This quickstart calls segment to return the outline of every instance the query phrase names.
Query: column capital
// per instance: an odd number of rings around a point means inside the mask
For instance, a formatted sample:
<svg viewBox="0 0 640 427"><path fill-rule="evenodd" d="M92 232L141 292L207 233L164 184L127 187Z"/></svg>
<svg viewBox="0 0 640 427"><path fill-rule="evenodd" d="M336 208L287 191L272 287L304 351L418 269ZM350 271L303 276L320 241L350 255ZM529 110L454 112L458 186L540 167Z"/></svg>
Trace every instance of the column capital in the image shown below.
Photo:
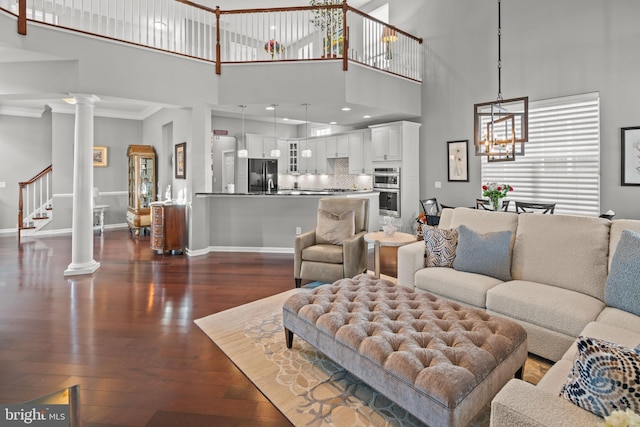
<svg viewBox="0 0 640 427"><path fill-rule="evenodd" d="M70 93L70 98L65 98L66 103L70 99L73 101L69 103L85 105L92 105L96 102L100 100L100 98L94 94L76 93Z"/></svg>

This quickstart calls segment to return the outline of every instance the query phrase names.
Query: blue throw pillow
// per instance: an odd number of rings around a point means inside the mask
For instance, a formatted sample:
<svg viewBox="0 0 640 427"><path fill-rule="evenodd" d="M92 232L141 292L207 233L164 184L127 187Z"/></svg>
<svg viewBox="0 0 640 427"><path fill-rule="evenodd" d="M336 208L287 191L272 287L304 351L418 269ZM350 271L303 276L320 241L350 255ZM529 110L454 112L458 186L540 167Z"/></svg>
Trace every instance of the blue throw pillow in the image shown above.
<svg viewBox="0 0 640 427"><path fill-rule="evenodd" d="M609 273L605 287L605 303L609 306L640 316L640 284L640 234L630 230L622 230L621 239L613 256Z"/></svg>
<svg viewBox="0 0 640 427"><path fill-rule="evenodd" d="M458 229L458 240L455 259L453 263L454 270L481 274L493 277L505 281L511 280L511 275L510 271L511 263L511 251L510 244L512 232L508 231L495 232L483 234L479 234L462 224Z"/></svg>

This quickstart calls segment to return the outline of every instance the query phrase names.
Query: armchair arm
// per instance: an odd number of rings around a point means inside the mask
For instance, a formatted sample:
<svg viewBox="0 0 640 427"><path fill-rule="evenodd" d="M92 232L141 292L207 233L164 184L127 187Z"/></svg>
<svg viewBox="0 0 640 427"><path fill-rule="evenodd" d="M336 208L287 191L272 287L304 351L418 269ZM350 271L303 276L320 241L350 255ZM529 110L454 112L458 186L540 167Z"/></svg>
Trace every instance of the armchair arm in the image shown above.
<svg viewBox="0 0 640 427"><path fill-rule="evenodd" d="M294 278L300 278L302 259L302 250L306 248L315 244L316 238L316 233L314 229L305 233L299 235L295 237L294 254Z"/></svg>
<svg viewBox="0 0 640 427"><path fill-rule="evenodd" d="M348 238L343 241L343 259L344 277L351 278L364 272L367 268L367 264L368 246L364 240L364 235L368 232L362 231Z"/></svg>
<svg viewBox="0 0 640 427"><path fill-rule="evenodd" d="M415 288L415 273L419 270L425 267L424 254L425 256L425 245L424 240L398 247L398 285L406 286L411 288Z"/></svg>
<svg viewBox="0 0 640 427"><path fill-rule="evenodd" d="M582 409L563 398L524 381L513 379L508 382L494 398L491 404L491 418L490 423L491 427L510 427L514 426L525 427L534 427L547 426L551 427L580 426L596 426L603 422L602 418Z"/></svg>

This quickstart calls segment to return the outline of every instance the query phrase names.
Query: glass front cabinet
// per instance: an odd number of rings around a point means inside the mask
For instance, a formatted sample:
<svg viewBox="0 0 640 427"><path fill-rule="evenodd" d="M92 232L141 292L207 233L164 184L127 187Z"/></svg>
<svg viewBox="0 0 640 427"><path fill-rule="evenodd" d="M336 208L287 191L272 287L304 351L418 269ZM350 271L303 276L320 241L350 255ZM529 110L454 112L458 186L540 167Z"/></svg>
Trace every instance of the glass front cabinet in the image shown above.
<svg viewBox="0 0 640 427"><path fill-rule="evenodd" d="M152 146L144 145L130 145L127 150L128 162L128 199L127 222L130 230L135 230L137 236L141 230L151 226L151 210L150 203L156 200L156 156Z"/></svg>

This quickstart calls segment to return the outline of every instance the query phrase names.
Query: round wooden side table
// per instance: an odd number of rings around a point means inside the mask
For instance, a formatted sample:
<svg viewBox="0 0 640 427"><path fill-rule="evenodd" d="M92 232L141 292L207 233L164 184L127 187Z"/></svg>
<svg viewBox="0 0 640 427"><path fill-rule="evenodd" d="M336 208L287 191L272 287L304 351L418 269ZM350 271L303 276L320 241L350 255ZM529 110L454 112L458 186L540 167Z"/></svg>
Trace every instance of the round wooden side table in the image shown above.
<svg viewBox="0 0 640 427"><path fill-rule="evenodd" d="M385 266L389 268L390 271L386 271L385 273L393 277L397 277L397 248L407 244L416 242L417 238L415 235L401 232L396 232L390 236L382 231L377 232L371 232L364 235L365 242L374 243L374 259L375 277L379 279L381 270L381 247L385 247L390 250L386 251L384 255Z"/></svg>

